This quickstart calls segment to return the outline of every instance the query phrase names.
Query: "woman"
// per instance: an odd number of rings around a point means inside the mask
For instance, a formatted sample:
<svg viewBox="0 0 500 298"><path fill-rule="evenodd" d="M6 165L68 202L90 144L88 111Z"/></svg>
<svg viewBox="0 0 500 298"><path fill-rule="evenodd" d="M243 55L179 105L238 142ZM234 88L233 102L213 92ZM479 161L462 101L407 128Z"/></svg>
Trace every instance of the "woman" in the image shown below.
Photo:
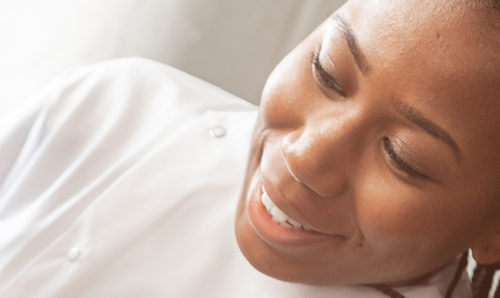
<svg viewBox="0 0 500 298"><path fill-rule="evenodd" d="M244 190L238 209L236 229L240 247L250 262L262 272L283 280L314 284L383 284L389 286L403 286L417 283L471 248L475 259L481 264L490 265L500 261L500 190L498 181L500 160L499 150L500 80L500 1L355 1L347 3L284 59L271 75L264 90L257 125L254 133Z"/></svg>
<svg viewBox="0 0 500 298"><path fill-rule="evenodd" d="M500 10L496 1L439 0L411 1L373 1L351 0L330 17L278 65L267 81L251 142L248 164L236 215L235 230L239 247L252 266L273 279L256 272L240 259L227 225L239 185L241 165L248 152L240 148L250 142L249 127L254 125L253 108L194 79L154 63L135 60L117 61L81 71L62 79L38 97L50 103L30 114L1 139L0 151L6 163L0 168L0 229L5 232L0 243L0 296L23 297L34 287L40 297L256 297L467 297L467 282L463 273L469 248L479 265L474 278L474 297L487 297L491 276L500 260L499 116L500 72Z"/></svg>

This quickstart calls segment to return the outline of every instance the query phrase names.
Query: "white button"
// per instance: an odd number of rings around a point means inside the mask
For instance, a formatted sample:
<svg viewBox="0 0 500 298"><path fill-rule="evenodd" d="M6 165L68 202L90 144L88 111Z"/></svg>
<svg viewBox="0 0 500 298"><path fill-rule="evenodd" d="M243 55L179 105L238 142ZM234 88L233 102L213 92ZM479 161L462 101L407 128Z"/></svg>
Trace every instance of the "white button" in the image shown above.
<svg viewBox="0 0 500 298"><path fill-rule="evenodd" d="M81 255L81 250L78 248L74 247L69 250L66 257L67 257L67 260L71 262L75 262Z"/></svg>
<svg viewBox="0 0 500 298"><path fill-rule="evenodd" d="M223 127L219 125L216 125L210 129L210 134L215 137L219 138L224 136L225 135L227 130Z"/></svg>

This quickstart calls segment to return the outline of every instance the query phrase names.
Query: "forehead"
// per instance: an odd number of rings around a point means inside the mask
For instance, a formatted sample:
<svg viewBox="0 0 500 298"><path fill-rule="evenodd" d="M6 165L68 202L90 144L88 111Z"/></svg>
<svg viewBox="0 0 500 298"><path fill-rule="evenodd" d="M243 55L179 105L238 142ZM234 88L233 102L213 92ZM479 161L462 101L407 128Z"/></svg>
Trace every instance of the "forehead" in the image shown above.
<svg viewBox="0 0 500 298"><path fill-rule="evenodd" d="M490 72L497 75L500 64L500 10L491 8L486 5L484 9L468 7L483 7L472 3L483 2L475 0L448 0L444 1L436 0L407 1L403 0L395 1L362 1L358 0L349 2L344 11L364 49L375 59L381 60L376 62L401 64L405 62L410 66L411 62L427 63L414 70L441 70L441 75L451 75L460 72L466 76L473 74ZM470 3L466 5L459 3Z"/></svg>
<svg viewBox="0 0 500 298"><path fill-rule="evenodd" d="M453 5L468 2L459 0L447 1L433 0L411 1L369 1L355 0L348 2L340 12L350 24L359 46L370 66L371 72L366 78L385 95L400 98L416 107L448 130L457 141L466 155L475 156L479 154L490 162L499 163L500 156L497 152L500 147L500 28L500 13L491 8L471 7L464 5Z"/></svg>

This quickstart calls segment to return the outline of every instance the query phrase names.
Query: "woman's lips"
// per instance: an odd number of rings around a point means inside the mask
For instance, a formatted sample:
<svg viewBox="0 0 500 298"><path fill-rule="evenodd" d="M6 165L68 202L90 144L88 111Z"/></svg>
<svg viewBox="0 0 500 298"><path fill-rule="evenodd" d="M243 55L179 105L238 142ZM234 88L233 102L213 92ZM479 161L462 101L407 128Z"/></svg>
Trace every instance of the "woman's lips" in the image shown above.
<svg viewBox="0 0 500 298"><path fill-rule="evenodd" d="M252 185L247 202L247 211L250 222L255 231L263 240L272 245L285 246L301 246L311 244L319 241L332 240L342 240L345 238L341 235L329 234L322 233L311 229L289 216L275 205L271 198L264 189L262 176L259 170L257 170Z"/></svg>

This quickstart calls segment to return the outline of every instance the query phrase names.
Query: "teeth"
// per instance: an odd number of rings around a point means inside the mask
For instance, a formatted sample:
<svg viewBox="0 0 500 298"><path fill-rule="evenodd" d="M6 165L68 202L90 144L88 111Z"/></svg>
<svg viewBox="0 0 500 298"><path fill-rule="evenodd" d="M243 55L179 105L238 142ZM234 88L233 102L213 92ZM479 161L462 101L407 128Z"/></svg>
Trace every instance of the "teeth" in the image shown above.
<svg viewBox="0 0 500 298"><path fill-rule="evenodd" d="M292 226L298 228L302 227L302 225L296 221L290 218L289 217L288 221Z"/></svg>
<svg viewBox="0 0 500 298"><path fill-rule="evenodd" d="M267 193L266 193L264 189L262 189L263 193L261 198L262 202L268 211L271 210L274 205Z"/></svg>
<svg viewBox="0 0 500 298"><path fill-rule="evenodd" d="M277 222L281 225L285 227L294 228L304 228L301 224L287 216L286 214L277 207L274 204L271 200L269 196L264 189L263 187L262 189L262 195L261 200L265 207L272 217L273 220Z"/></svg>
<svg viewBox="0 0 500 298"><path fill-rule="evenodd" d="M288 220L288 216L284 213L278 208L277 207L273 207L270 212L274 220L280 223L284 223Z"/></svg>

